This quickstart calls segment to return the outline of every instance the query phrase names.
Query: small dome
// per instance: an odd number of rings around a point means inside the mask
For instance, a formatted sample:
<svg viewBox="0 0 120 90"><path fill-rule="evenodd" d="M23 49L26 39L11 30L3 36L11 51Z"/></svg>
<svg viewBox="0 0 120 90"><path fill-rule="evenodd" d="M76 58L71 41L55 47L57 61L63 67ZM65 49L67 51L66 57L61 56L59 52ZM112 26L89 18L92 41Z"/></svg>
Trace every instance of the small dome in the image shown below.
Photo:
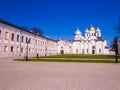
<svg viewBox="0 0 120 90"><path fill-rule="evenodd" d="M96 31L100 32L101 30L97 27Z"/></svg>
<svg viewBox="0 0 120 90"><path fill-rule="evenodd" d="M95 29L95 28L92 24L89 28L90 31L94 31Z"/></svg>
<svg viewBox="0 0 120 90"><path fill-rule="evenodd" d="M81 33L78 27L77 30L75 32L76 35L80 35Z"/></svg>
<svg viewBox="0 0 120 90"><path fill-rule="evenodd" d="M85 33L86 31L86 33L90 31L86 28Z"/></svg>

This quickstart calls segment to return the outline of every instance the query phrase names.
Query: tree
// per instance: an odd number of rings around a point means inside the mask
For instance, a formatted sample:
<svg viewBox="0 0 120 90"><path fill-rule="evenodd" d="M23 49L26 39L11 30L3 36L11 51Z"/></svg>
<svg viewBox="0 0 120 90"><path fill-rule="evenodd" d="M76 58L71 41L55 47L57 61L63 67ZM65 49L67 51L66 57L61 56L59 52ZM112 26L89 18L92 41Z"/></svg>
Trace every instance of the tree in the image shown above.
<svg viewBox="0 0 120 90"><path fill-rule="evenodd" d="M41 36L43 35L43 31L42 33L41 29L34 27L30 30L32 30L32 32Z"/></svg>
<svg viewBox="0 0 120 90"><path fill-rule="evenodd" d="M24 26L22 26L20 27L26 30L28 30L28 27Z"/></svg>
<svg viewBox="0 0 120 90"><path fill-rule="evenodd" d="M113 40L112 45L111 47L113 48L111 49L115 51L115 62L118 63L118 37L115 37Z"/></svg>
<svg viewBox="0 0 120 90"><path fill-rule="evenodd" d="M118 37L115 37L112 42L111 45L111 49L115 51L115 60L117 64L118 62ZM120 19L119 17L118 24L115 28L115 31L116 29L119 37L120 35Z"/></svg>
<svg viewBox="0 0 120 90"><path fill-rule="evenodd" d="M119 17L118 23L115 29L116 29L119 36L120 36L120 19Z"/></svg>

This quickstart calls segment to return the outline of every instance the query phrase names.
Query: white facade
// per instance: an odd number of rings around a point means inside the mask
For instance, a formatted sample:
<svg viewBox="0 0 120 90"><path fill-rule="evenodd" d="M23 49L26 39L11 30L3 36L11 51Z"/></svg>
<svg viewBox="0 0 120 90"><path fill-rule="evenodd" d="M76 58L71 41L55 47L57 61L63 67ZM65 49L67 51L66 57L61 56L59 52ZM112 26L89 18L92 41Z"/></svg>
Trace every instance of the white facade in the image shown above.
<svg viewBox="0 0 120 90"><path fill-rule="evenodd" d="M44 56L42 55L48 56L46 55L64 54L109 54L109 50L107 46L107 42L106 40L102 38L101 34L101 30L99 28L95 29L92 25L87 29L86 28L85 34L86 35L82 36L82 32L77 28L74 35L74 39L72 42L67 40L59 40L57 41L44 36L41 36L37 34L35 34L27 30L15 25L8 22L0 19L0 57L13 56L26 56L28 52L28 56L36 56L37 54L40 56ZM27 43L28 41L29 39L29 43Z"/></svg>
<svg viewBox="0 0 120 90"><path fill-rule="evenodd" d="M91 25L88 29L85 30L85 34L83 37L81 32L77 27L77 29L74 35L74 40L72 44L72 48L73 54L109 54L109 50L107 45L107 41L106 40L102 38L101 34L101 30L99 28L95 29L96 28Z"/></svg>
<svg viewBox="0 0 120 90"><path fill-rule="evenodd" d="M57 54L57 41L44 36L41 36L33 33L29 31L15 25L0 19L0 57L13 56L26 56L28 51L28 56L36 56L38 54L39 56L48 55L53 55ZM28 39L30 42L27 44Z"/></svg>
<svg viewBox="0 0 120 90"><path fill-rule="evenodd" d="M66 40L58 40L58 54L72 54L72 43L70 41Z"/></svg>

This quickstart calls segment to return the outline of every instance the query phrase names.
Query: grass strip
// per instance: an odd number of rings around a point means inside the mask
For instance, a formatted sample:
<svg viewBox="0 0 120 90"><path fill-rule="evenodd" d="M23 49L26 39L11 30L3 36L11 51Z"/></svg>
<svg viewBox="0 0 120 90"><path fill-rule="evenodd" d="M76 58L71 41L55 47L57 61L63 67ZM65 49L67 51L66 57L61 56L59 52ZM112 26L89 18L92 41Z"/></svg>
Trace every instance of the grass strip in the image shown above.
<svg viewBox="0 0 120 90"><path fill-rule="evenodd" d="M115 57L115 55L92 55L86 54L88 55L84 54L67 54L63 55L59 55L47 56L42 56L39 58L86 58L99 59L114 59ZM120 59L120 56L117 57Z"/></svg>
<svg viewBox="0 0 120 90"><path fill-rule="evenodd" d="M88 59L84 60L79 60L75 59L77 60L71 60L73 59L70 60L66 59L68 60L62 59L39 59L41 58L37 59L35 59L31 58L33 59L28 59L28 61L39 62L79 62L92 63L115 63L115 60L102 60L100 59L96 60L98 59L94 60L88 60L90 59L86 60ZM15 61L26 61L26 59L15 59ZM120 61L119 62L120 64Z"/></svg>

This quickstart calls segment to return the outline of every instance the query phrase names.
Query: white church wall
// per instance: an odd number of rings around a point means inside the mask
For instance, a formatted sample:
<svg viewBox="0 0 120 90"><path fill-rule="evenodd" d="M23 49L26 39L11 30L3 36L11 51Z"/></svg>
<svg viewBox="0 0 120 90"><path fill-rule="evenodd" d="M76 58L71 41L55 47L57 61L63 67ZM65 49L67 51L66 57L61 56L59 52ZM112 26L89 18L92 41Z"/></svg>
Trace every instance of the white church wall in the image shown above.
<svg viewBox="0 0 120 90"><path fill-rule="evenodd" d="M73 42L73 47L72 45L73 49L73 53L76 54L80 53L80 47L79 49L80 45L79 42Z"/></svg>

